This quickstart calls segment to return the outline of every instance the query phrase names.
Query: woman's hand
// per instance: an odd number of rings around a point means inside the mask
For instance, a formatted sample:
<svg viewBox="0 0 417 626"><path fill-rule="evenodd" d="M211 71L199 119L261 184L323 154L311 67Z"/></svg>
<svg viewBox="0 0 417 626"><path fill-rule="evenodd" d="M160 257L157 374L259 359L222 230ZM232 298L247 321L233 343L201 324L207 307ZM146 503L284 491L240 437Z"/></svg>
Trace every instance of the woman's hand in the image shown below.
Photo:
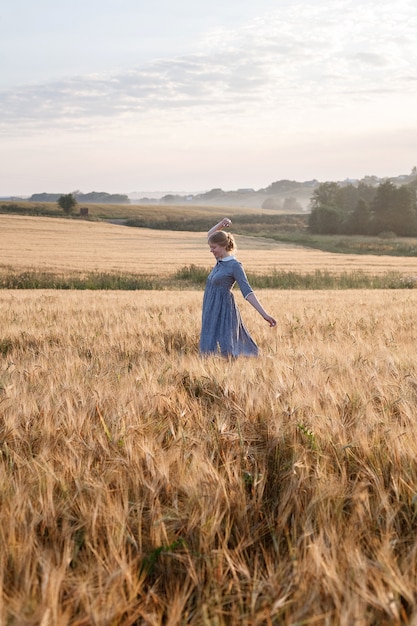
<svg viewBox="0 0 417 626"><path fill-rule="evenodd" d="M208 239L215 233L223 228L228 227L230 226L232 222L229 218L225 217L218 223L209 230L207 234L207 239Z"/></svg>
<svg viewBox="0 0 417 626"><path fill-rule="evenodd" d="M263 318L269 323L270 327L275 327L277 323L276 320L272 317L268 315Z"/></svg>

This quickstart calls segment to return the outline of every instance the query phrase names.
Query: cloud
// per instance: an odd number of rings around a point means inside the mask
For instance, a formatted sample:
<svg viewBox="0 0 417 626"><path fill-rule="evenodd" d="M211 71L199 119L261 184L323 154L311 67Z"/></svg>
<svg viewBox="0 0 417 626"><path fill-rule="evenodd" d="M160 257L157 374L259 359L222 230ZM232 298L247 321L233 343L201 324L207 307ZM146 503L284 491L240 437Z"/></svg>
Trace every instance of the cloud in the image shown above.
<svg viewBox="0 0 417 626"><path fill-rule="evenodd" d="M29 134L53 128L82 132L112 124L122 124L127 120L169 120L170 115L178 121L195 117L216 119L218 124L232 116L235 123L251 115L256 120L269 120L281 115L286 117L309 110L346 108L346 103L365 100L375 102L384 94L416 94L417 78L414 62L414 28L417 18L417 8L410 0L398 0L393 11L392 3L386 0L357 4L356 0L347 0L331 5L304 0L253 20L239 29L218 29L207 34L195 54L177 58L156 60L140 67L117 73L85 75L44 84L33 84L0 93L0 132L5 136Z"/></svg>
<svg viewBox="0 0 417 626"><path fill-rule="evenodd" d="M359 52L351 56L353 62L357 61L362 64L377 67L385 67L389 64L387 59L383 55L371 52Z"/></svg>

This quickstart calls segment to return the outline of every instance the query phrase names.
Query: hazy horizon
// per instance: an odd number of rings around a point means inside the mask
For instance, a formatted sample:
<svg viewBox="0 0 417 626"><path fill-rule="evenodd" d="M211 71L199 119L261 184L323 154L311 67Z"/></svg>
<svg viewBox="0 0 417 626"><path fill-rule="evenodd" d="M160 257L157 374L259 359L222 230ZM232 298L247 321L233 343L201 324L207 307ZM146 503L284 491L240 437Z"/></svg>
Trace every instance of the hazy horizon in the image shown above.
<svg viewBox="0 0 417 626"><path fill-rule="evenodd" d="M256 194L261 192L272 184L289 179L281 179L277 181L272 181L263 188L242 187L235 189L224 189L217 186L210 189L202 189L198 190L186 189L137 190L128 192L123 190L113 193L117 193L128 196L130 200L138 200L146 198L153 200L157 200L169 194L183 196L191 195L194 196L207 193L218 189L227 194L243 192L248 194L252 193ZM25 199L37 194L47 193L53 195L53 194L68 193L57 190L44 190L35 192L28 194L20 194L0 195L0 199L19 198ZM348 177L342 180L332 181L320 181L315 178L305 181L290 180L291 182L302 185L316 180L318 184L326 182L330 182L343 183L350 182L354 183L362 179L355 179ZM71 190L69 193L80 194L95 193L110 193L106 189ZM386 177L376 177L378 180L391 179L395 180L404 176L409 176L411 172L387 175ZM278 194L290 195L293 193L289 190L287 191L279 191ZM369 175L372 177L376 175Z"/></svg>

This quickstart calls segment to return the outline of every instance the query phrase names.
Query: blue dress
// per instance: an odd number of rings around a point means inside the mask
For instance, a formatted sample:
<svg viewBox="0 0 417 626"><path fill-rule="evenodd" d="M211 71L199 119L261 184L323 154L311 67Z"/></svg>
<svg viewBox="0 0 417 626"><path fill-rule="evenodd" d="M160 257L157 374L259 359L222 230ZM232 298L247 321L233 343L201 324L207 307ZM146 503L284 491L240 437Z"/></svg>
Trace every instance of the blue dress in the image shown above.
<svg viewBox="0 0 417 626"><path fill-rule="evenodd" d="M200 351L202 355L214 354L224 356L258 356L258 348L243 323L232 292L233 285L237 283L245 299L253 291L249 284L244 270L240 262L233 256L227 256L223 259L219 259L209 275L207 281L204 294L202 312L202 326L200 340Z"/></svg>

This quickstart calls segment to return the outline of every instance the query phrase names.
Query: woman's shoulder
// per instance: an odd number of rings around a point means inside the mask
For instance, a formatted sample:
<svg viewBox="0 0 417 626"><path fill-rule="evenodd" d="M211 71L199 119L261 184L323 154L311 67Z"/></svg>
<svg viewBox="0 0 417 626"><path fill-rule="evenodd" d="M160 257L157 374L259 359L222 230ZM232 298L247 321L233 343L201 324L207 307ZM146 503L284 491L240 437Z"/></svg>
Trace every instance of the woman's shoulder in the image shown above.
<svg viewBox="0 0 417 626"><path fill-rule="evenodd" d="M241 261L235 257L229 261L226 265L227 268L234 274L241 275L239 274L245 273L245 270L243 265Z"/></svg>
<svg viewBox="0 0 417 626"><path fill-rule="evenodd" d="M222 259L222 266L226 269L233 272L235 271L242 266L241 262L234 256L229 256L224 259Z"/></svg>

